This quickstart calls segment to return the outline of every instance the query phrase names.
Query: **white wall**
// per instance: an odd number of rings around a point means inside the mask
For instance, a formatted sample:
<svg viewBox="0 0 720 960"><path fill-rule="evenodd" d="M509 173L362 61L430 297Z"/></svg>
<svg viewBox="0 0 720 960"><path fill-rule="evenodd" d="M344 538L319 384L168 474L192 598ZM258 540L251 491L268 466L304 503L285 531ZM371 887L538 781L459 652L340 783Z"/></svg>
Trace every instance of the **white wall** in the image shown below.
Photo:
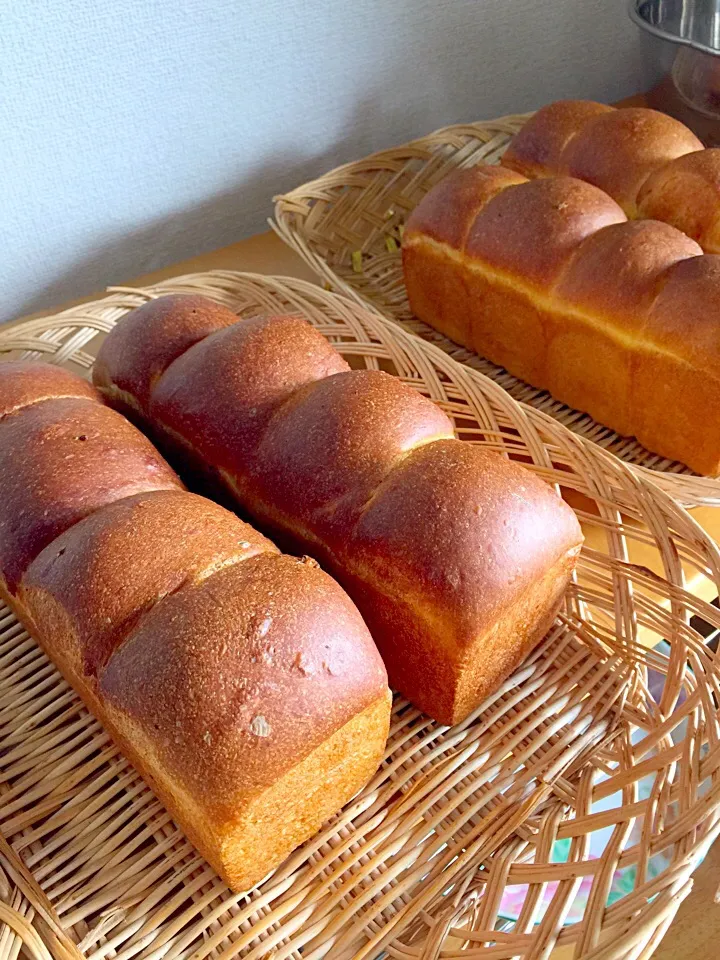
<svg viewBox="0 0 720 960"><path fill-rule="evenodd" d="M627 17L623 0L236 0L0 0L0 320L35 310L262 230L273 196L337 164L449 123L526 110L551 99L570 96L612 100L650 86L658 68L643 52L645 42Z"/></svg>

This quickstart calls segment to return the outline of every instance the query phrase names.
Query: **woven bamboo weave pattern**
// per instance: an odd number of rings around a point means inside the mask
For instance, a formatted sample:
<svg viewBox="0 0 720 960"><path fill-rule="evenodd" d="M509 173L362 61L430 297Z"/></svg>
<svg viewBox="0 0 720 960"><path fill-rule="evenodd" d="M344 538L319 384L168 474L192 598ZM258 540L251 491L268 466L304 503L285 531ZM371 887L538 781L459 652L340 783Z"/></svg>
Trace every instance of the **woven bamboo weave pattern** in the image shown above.
<svg viewBox="0 0 720 960"><path fill-rule="evenodd" d="M403 278L400 250L402 227L409 213L432 187L455 169L497 162L528 115L516 115L482 123L449 126L416 140L338 168L275 199L275 219L269 223L323 280L327 288L344 294L441 347L453 357L492 378L515 398L549 414L574 432L594 442L637 467L652 470L657 481L685 505L720 504L720 479L699 477L677 462L668 461L642 447L634 438L621 437L586 414L569 407L464 348L415 318L409 308Z"/></svg>
<svg viewBox="0 0 720 960"><path fill-rule="evenodd" d="M720 626L720 612L684 590L685 575L694 570L720 588L720 552L689 515L662 490L538 410L520 406L497 384L353 303L307 283L219 271L174 279L145 290L115 290L107 298L0 333L0 357L33 356L88 372L100 338L131 308L167 292L203 292L247 316L263 311L297 311L308 317L354 366L388 370L440 404L454 420L459 437L517 458L570 496L594 545L585 547L563 611L543 643L494 696L459 727L441 727L397 697L385 761L369 785L315 837L251 892L233 895L189 845L162 807L13 615L0 609L0 960L37 956L169 960L242 957L254 960L346 960L385 955L401 960L448 960L452 957L544 959L556 945L569 947L577 960L633 960L649 956L690 887L692 870L720 828L720 664L689 623L694 614ZM630 562L634 549L651 544L658 552L659 573Z"/></svg>

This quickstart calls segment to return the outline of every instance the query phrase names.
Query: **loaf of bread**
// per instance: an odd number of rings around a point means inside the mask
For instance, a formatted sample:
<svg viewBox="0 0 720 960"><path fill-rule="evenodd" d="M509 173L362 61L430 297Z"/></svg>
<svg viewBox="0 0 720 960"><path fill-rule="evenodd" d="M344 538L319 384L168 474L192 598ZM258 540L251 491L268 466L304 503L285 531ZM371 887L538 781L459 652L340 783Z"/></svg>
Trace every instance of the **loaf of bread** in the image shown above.
<svg viewBox="0 0 720 960"><path fill-rule="evenodd" d="M512 140L500 163L528 178L566 175L581 179L600 188L617 201L629 219L654 219L669 223L699 243L706 253L720 253L720 148L704 149L700 140L684 125L668 115L645 108L616 108L590 101L565 100L550 104L535 113Z"/></svg>
<svg viewBox="0 0 720 960"><path fill-rule="evenodd" d="M411 309L418 318L521 378L623 434L636 436L647 448L704 474L720 475L720 418L711 416L720 381L720 257L704 254L694 241L667 224L655 221L628 221L620 207L606 193L580 180L562 177L526 181L518 174L502 167L480 166L452 174L426 195L407 220L402 247L404 274Z"/></svg>
<svg viewBox="0 0 720 960"><path fill-rule="evenodd" d="M111 403L139 414L180 460L206 466L207 473L231 491L242 508L276 537L313 555L338 579L358 605L384 658L392 685L429 714L445 724L461 721L492 692L548 630L561 601L583 539L575 515L548 485L511 461L454 438L452 423L437 406L397 378L378 371L352 370L324 337L298 316L269 316L243 320L200 297L164 297L147 303L120 321L102 346L93 373L94 381ZM169 329L173 344L184 344L186 350L167 349Z"/></svg>
<svg viewBox="0 0 720 960"><path fill-rule="evenodd" d="M390 701L386 671L362 618L343 590L311 560L290 558L233 513L186 490L149 441L122 416L105 406L91 385L61 368L34 362L2 362L0 370L0 592L163 801L191 841L233 889L246 889L261 879L367 783L383 757L389 725Z"/></svg>

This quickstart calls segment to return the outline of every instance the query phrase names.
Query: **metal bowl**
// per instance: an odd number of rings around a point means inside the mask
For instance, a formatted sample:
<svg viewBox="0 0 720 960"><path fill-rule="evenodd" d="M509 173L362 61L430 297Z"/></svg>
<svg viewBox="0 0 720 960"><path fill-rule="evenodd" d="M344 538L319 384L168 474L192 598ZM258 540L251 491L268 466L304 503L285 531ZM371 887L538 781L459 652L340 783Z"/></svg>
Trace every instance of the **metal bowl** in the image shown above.
<svg viewBox="0 0 720 960"><path fill-rule="evenodd" d="M715 56L720 55L720 0L630 0L629 13L632 20L643 29L660 38L687 46L701 52Z"/></svg>
<svg viewBox="0 0 720 960"><path fill-rule="evenodd" d="M638 26L661 39L680 45L672 67L672 79L678 94L690 107L706 116L716 118L720 115L720 0L631 0L629 7L630 17Z"/></svg>

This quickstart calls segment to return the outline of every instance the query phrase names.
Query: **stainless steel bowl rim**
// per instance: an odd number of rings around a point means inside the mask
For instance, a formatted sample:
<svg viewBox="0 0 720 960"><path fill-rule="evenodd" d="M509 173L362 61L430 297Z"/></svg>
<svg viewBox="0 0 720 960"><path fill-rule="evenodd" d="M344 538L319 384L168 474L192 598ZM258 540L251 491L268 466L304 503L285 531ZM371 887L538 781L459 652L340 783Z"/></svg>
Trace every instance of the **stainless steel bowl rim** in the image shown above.
<svg viewBox="0 0 720 960"><path fill-rule="evenodd" d="M685 46L716 57L720 55L720 39L717 34L720 23L720 3L715 4L717 18L706 18L707 36L700 38L687 36L677 30L670 29L664 24L663 7L668 7L667 0L629 0L628 7L629 16L640 28L661 39ZM675 0L672 6L680 9L691 18L695 10L701 14L706 12L707 0ZM642 11L659 10L660 14L655 22L650 22ZM702 15L699 22L703 25Z"/></svg>

